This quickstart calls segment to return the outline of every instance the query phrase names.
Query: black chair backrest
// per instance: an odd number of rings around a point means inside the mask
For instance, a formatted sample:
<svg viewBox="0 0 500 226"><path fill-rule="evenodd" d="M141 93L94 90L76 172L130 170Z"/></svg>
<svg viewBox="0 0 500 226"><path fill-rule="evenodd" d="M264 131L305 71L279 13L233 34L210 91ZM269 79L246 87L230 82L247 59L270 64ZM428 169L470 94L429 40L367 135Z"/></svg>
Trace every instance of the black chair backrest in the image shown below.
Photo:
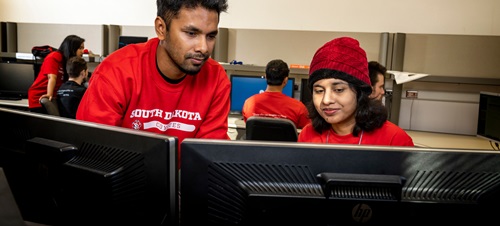
<svg viewBox="0 0 500 226"><path fill-rule="evenodd" d="M58 105L56 99L53 98L52 101L49 101L49 99L45 97L40 100L41 105L45 108L49 115L60 116Z"/></svg>
<svg viewBox="0 0 500 226"><path fill-rule="evenodd" d="M295 125L292 121L288 119L276 118L263 117L257 116L252 116L247 119L246 124L246 140L253 140L276 141L297 141L298 137L297 129Z"/></svg>

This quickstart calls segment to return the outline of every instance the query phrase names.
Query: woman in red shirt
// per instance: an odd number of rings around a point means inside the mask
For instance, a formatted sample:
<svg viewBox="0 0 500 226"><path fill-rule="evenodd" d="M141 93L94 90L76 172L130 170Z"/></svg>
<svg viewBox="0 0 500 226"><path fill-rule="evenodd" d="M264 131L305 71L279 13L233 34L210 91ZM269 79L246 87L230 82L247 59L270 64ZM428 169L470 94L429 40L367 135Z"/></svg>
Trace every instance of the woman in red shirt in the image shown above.
<svg viewBox="0 0 500 226"><path fill-rule="evenodd" d="M73 35L68 35L63 41L58 49L52 52L45 57L38 75L28 91L28 103L30 111L47 114L46 111L40 103L40 99L47 96L50 100L55 96L57 91L63 82L68 80L68 76L66 70L66 63L68 59L74 56L83 57L84 44L85 40L79 36Z"/></svg>
<svg viewBox="0 0 500 226"><path fill-rule="evenodd" d="M298 142L305 142L379 145L414 146L412 138L401 128L387 120L387 111L380 101L369 98L372 91L368 70L368 65L366 53L359 45L358 41L349 37L341 37L329 41L316 52L310 65L309 78L309 87L312 92L312 100L308 106L312 123L304 127L299 135Z"/></svg>

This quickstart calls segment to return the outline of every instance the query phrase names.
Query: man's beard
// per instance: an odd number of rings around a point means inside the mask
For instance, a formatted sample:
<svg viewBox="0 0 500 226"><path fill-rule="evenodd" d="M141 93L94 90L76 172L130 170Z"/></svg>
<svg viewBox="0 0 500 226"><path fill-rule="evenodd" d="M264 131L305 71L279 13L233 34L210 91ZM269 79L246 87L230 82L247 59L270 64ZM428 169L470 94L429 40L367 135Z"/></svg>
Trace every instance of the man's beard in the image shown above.
<svg viewBox="0 0 500 226"><path fill-rule="evenodd" d="M195 75L196 74L200 71L202 67L206 62L208 58L208 56L203 54L186 54L184 58L186 60L188 60L192 58L199 59L203 59L201 64L196 66L194 65L192 66L196 68L190 69L182 66L182 64L177 64L178 69L184 73L191 75Z"/></svg>

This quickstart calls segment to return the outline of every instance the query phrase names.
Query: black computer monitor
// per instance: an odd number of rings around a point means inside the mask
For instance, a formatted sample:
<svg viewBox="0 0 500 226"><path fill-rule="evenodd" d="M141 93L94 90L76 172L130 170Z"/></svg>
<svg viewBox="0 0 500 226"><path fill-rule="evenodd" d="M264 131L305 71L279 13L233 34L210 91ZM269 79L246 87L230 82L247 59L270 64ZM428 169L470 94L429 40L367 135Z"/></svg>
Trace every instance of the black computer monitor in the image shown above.
<svg viewBox="0 0 500 226"><path fill-rule="evenodd" d="M118 47L119 48L121 48L129 44L140 43L147 42L148 38L149 37L135 36L119 36Z"/></svg>
<svg viewBox="0 0 500 226"><path fill-rule="evenodd" d="M303 103L307 106L308 102L310 102L312 99L312 94L308 86L308 79L303 79L305 78L301 79L300 100Z"/></svg>
<svg viewBox="0 0 500 226"><path fill-rule="evenodd" d="M496 144L496 148L498 149L500 142L500 93L484 92L480 92L479 107L477 129L477 136L488 140L491 142Z"/></svg>
<svg viewBox="0 0 500 226"><path fill-rule="evenodd" d="M181 225L389 225L424 225L432 222L447 225L461 224L480 225L487 222L500 211L500 152L496 151L385 146L342 145L261 141L234 141L185 139L181 145L182 152L181 175Z"/></svg>
<svg viewBox="0 0 500 226"><path fill-rule="evenodd" d="M267 86L267 81L264 76L235 75L230 76L231 83L230 108L230 112L235 114L241 113L245 100L251 96L265 91ZM295 79L289 76L287 84L283 89L283 93L288 96L294 98L294 85Z"/></svg>
<svg viewBox="0 0 500 226"><path fill-rule="evenodd" d="M28 90L34 81L35 77L34 65L25 63L18 63L0 62L0 99L20 99L27 98L28 94Z"/></svg>
<svg viewBox="0 0 500 226"><path fill-rule="evenodd" d="M24 220L49 225L178 225L178 187L177 138L141 131L86 122L54 116L10 109L0 108L0 116L4 121L0 129L3 135L0 139L0 165L3 169Z"/></svg>

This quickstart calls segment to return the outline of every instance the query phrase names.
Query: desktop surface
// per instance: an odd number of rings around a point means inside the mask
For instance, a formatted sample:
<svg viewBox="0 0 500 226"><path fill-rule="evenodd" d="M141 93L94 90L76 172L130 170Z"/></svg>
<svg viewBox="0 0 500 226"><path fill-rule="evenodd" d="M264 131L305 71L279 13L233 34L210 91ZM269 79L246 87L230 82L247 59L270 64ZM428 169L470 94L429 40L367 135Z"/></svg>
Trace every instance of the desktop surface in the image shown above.
<svg viewBox="0 0 500 226"><path fill-rule="evenodd" d="M23 98L19 96L0 96L0 100L22 100Z"/></svg>
<svg viewBox="0 0 500 226"><path fill-rule="evenodd" d="M440 148L448 148L471 149L476 149L493 150L493 148L487 140L471 135L464 135L441 133L420 131L405 130L412 137L413 141L416 145L420 145L425 147Z"/></svg>
<svg viewBox="0 0 500 226"><path fill-rule="evenodd" d="M485 139L480 138L476 136L470 135L466 135L450 134L433 132L419 131L405 130L412 138L416 146L424 147L441 148L450 148L473 149L494 150L490 143ZM232 140L238 140L245 132L245 123L241 115L235 114L230 114L228 118L228 134Z"/></svg>
<svg viewBox="0 0 500 226"><path fill-rule="evenodd" d="M11 107L23 109L28 109L28 99L0 99L0 106L7 107Z"/></svg>

